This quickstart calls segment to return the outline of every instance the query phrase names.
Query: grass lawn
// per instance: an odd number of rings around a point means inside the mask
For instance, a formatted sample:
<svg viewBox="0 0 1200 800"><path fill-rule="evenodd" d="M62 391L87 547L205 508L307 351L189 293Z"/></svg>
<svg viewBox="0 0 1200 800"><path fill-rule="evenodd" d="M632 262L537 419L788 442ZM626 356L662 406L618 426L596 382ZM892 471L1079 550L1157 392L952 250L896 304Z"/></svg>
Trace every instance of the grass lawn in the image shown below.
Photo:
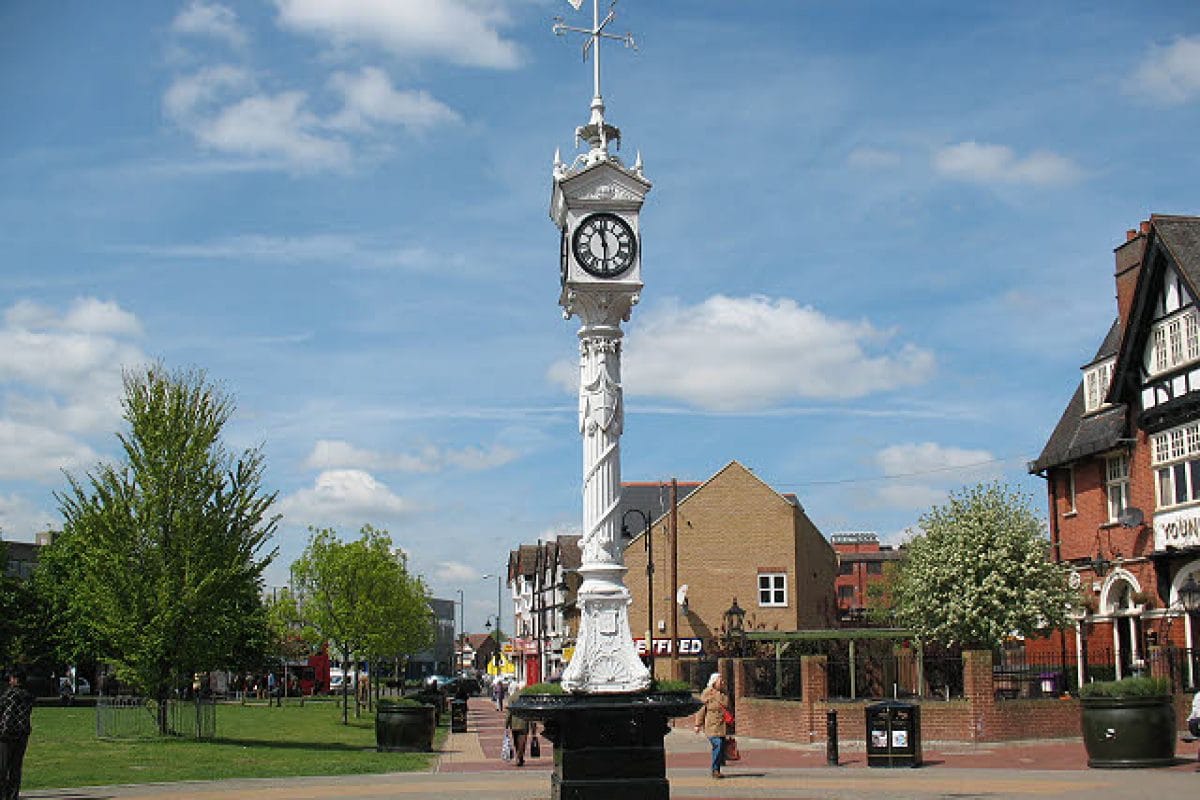
<svg viewBox="0 0 1200 800"><path fill-rule="evenodd" d="M36 707L33 717L33 731L25 761L22 789L34 789L169 781L421 771L431 767L435 755L419 753L379 753L374 750L374 716L366 713L356 722L351 711L349 726L342 726L339 706L329 701L277 708L260 705L221 704L217 709L217 738L210 741L168 740L106 741L95 738L95 708ZM445 715L435 738L435 750L446 736L449 715Z"/></svg>

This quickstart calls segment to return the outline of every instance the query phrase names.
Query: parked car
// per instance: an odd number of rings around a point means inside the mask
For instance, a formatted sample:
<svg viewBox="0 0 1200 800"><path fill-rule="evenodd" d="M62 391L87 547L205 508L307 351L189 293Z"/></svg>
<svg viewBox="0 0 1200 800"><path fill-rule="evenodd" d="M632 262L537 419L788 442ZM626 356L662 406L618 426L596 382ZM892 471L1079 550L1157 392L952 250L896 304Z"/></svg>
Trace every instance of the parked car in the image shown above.
<svg viewBox="0 0 1200 800"><path fill-rule="evenodd" d="M58 685L58 691L60 695L72 694L77 695L91 695L91 690L90 682L86 678L80 677L76 678L73 688L70 679L64 676L59 678Z"/></svg>

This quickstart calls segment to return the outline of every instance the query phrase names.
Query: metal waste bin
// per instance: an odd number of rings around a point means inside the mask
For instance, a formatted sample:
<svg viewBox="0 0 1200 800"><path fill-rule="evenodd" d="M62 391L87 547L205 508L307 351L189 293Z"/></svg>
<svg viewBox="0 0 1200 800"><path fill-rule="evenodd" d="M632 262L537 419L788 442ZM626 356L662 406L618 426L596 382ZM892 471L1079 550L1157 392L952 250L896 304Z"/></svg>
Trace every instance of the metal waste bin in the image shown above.
<svg viewBox="0 0 1200 800"><path fill-rule="evenodd" d="M467 711L468 705L466 700L456 700L451 701L451 731L455 733L467 733Z"/></svg>
<svg viewBox="0 0 1200 800"><path fill-rule="evenodd" d="M920 706L912 703L890 700L866 706L867 763L871 767L916 767L922 764L920 737Z"/></svg>

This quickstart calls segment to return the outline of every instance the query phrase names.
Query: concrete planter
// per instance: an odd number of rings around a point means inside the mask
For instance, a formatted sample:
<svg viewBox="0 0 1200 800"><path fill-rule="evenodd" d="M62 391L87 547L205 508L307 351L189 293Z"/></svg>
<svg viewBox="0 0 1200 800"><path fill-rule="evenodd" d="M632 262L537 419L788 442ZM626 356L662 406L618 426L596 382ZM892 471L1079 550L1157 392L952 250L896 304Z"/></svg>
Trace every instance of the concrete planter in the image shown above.
<svg viewBox="0 0 1200 800"><path fill-rule="evenodd" d="M1134 768L1168 766L1175 762L1175 747L1177 734L1175 710L1172 697L1168 695L1143 697L1084 697L1080 698L1083 737L1088 757L1088 766L1096 768Z"/></svg>

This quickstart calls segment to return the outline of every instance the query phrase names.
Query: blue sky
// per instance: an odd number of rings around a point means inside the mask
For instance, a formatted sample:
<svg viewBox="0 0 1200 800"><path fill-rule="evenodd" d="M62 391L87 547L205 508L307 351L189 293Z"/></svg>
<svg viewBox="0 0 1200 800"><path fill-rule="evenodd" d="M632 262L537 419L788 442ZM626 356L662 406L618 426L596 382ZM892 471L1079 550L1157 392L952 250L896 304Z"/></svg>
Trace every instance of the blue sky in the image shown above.
<svg viewBox="0 0 1200 800"><path fill-rule="evenodd" d="M174 367L202 367L238 401L228 444L265 447L268 480L285 515L272 582L282 583L311 523L353 534L365 521L388 529L440 597L465 589L468 628L478 629L496 601L492 574L517 543L579 529L580 446L575 429L575 327L558 309L558 233L547 216L554 149L570 160L574 128L586 121L592 77L575 40L551 35L554 15L585 26L591 18L560 0L291 0L236 2L2 3L0 8L0 400L0 531L21 541L57 519L53 490L116 451L121 368L157 358ZM1043 485L1023 468L1037 454L1113 316L1112 249L1149 213L1200 214L1200 7L1193 3L728 2L623 0L615 30L635 32L640 50L604 49L607 118L622 128L625 159L640 151L653 188L642 216L645 292L627 328L625 480L703 479L736 458L780 491L795 492L822 530L874 530L893 542L950 488L990 477L1016 481L1043 507Z"/></svg>

